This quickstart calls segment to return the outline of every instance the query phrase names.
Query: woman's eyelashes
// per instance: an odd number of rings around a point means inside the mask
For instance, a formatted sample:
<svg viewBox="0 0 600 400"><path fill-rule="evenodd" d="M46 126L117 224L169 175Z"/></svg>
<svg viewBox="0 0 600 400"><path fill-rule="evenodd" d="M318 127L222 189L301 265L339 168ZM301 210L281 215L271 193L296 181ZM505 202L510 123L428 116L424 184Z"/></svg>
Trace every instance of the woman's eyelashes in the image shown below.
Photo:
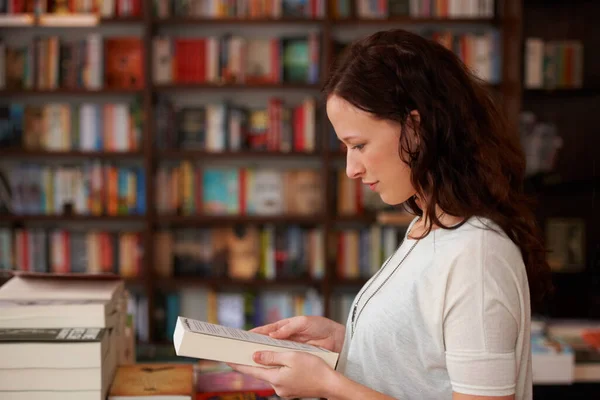
<svg viewBox="0 0 600 400"><path fill-rule="evenodd" d="M361 150L364 148L365 144L349 145L347 145L343 143L341 143L342 150L343 152L347 152L349 149L354 150Z"/></svg>

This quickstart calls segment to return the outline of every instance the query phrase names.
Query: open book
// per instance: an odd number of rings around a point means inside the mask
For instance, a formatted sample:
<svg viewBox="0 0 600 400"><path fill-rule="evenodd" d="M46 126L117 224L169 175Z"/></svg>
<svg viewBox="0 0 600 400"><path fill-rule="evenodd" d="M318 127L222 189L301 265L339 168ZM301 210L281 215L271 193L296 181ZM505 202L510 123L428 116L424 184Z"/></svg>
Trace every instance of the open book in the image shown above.
<svg viewBox="0 0 600 400"><path fill-rule="evenodd" d="M292 351L299 351L313 354L321 358L331 367L335 369L339 354L316 346L285 340L274 339L268 336L264 335L187 318L179 316L176 325L173 338L176 354L181 356L254 366L264 366L254 362L252 358L253 353L257 351L275 351L279 352Z"/></svg>

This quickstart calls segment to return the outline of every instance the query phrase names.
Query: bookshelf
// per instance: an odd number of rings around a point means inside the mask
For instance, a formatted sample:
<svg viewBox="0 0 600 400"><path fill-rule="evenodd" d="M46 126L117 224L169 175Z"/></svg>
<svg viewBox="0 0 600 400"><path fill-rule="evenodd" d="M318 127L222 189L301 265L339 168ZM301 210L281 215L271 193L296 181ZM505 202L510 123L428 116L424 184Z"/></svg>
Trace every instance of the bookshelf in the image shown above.
<svg viewBox="0 0 600 400"><path fill-rule="evenodd" d="M0 216L0 221L13 227L35 222L67 227L74 222L90 225L107 222L123 224L140 223L144 249L141 274L136 278L128 278L128 283L138 285L147 296L149 343L154 342L155 290L170 290L184 287L247 288L258 290L266 288L315 287L323 297L324 312L328 317L332 313L330 300L337 290L356 290L367 280L360 278L343 279L336 277L336 258L327 252L328 240L341 226L364 227L377 222L376 214L337 215L335 209L337 191L329 179L334 171L343 166L345 154L329 146L329 125L318 101L315 125L317 142L314 151L232 151L214 152L184 149L156 149L157 127L155 123L157 98L161 96L203 96L207 99L214 97L278 93L283 99L289 94L318 96L321 85L334 56L334 40L341 35L345 37L357 30L370 32L397 27L417 30L423 27L462 32L497 29L502 37L501 60L501 82L489 86L502 100L512 122L516 123L521 103L521 2L517 0L498 1L492 17L479 18L395 17L385 19L356 17L337 19L332 16L317 19L295 18L225 18L219 19L188 17L159 18L153 15L151 0L143 0L142 16L74 20L70 24L68 17L61 17L60 26L74 31L81 30L102 33L105 28L117 33L120 28L140 27L138 37L142 40L144 77L142 88L59 89L53 90L1 90L2 99L34 99L48 103L55 98L94 101L101 98L112 99L135 95L140 98L144 121L139 150L120 152L94 151L48 151L44 150L0 149L0 160L27 161L41 159L78 161L90 158L112 163L139 162L146 175L145 195L146 205L144 214L119 216L53 215ZM271 224L278 226L298 225L308 227L322 227L325 252L325 275L320 279L305 278L269 280L265 279L237 280L221 278L176 277L164 278L157 275L157 262L152 252L155 232L166 229L240 225L241 224ZM232 28L241 31L259 29L277 38L283 30L292 29L296 32L308 28L320 31L319 83L155 83L153 76L153 40L159 33L169 35L172 28L180 32L204 28L225 31ZM308 215L198 215L163 214L158 211L156 195L156 173L163 162L177 162L189 160L205 163L288 162L316 162L320 172L324 198L323 211ZM14 29L19 21L40 34L51 33L58 23L48 27L48 17L34 17L21 19L0 18L0 36Z"/></svg>
<svg viewBox="0 0 600 400"><path fill-rule="evenodd" d="M600 271L599 266L600 256L598 220L600 220L598 191L600 187L597 150L600 143L595 117L600 111L600 80L596 71L600 68L600 59L593 49L597 46L600 33L597 22L600 5L596 2L576 1L554 1L549 3L538 0L525 0L523 4L523 76L527 78L527 67L535 64L535 50L527 47L528 39L543 42L544 49L548 49L548 42L560 46L580 46L582 59L579 65L577 47L566 47L562 51L573 52L575 74L562 74L563 79L556 79L552 73L544 74L541 84L535 84L535 75L524 81L522 93L522 110L531 112L541 121L554 125L563 142L552 171L535 175L528 182L529 191L537 196L537 218L543 229L547 229L548 221L558 218L578 219L585 224L585 237L582 241L584 246L585 265L578 272L557 270L554 276L555 294L547 309L548 316L559 318L600 318ZM566 68L572 62L560 61ZM557 59L562 60L559 46Z"/></svg>

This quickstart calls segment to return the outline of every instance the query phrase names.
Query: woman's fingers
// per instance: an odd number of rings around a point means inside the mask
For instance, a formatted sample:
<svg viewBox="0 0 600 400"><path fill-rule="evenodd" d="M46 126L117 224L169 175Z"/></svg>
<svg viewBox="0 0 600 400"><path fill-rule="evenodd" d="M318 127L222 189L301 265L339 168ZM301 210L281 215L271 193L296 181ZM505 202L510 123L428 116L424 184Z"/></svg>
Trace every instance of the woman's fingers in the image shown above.
<svg viewBox="0 0 600 400"><path fill-rule="evenodd" d="M277 330L272 331L269 335L272 337L282 339L288 338L294 335L305 328L306 323L302 317L298 317L287 320L286 319L286 323L279 326Z"/></svg>
<svg viewBox="0 0 600 400"><path fill-rule="evenodd" d="M250 331L250 332L257 333L265 335L269 335L274 332L281 328L283 326L288 323L288 319L284 319L273 323L257 327L251 330Z"/></svg>

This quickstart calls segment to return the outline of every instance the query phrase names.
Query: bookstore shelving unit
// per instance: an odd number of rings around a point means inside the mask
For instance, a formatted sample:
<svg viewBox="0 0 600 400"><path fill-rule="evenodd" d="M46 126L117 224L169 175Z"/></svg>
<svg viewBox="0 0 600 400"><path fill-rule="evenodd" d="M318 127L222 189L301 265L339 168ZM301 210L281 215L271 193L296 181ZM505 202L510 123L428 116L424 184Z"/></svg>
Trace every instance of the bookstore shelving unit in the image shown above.
<svg viewBox="0 0 600 400"><path fill-rule="evenodd" d="M37 221L64 224L75 222L94 223L106 221L124 223L141 223L144 243L143 274L132 282L142 287L148 297L150 343L154 332L152 315L155 306L152 293L157 289L205 285L211 287L249 287L258 289L267 287L316 286L322 295L326 315L330 315L330 298L337 288L358 288L365 280L342 280L335 277L336 261L327 258L325 276L320 280L303 279L267 281L260 279L245 281L234 281L226 279L176 278L159 278L155 273L155 260L152 254L154 234L161 227L190 227L258 223L271 223L284 226L294 224L322 226L326 242L339 223L367 225L376 222L375 215L338 216L330 205L335 204L336 190L329 182L330 173L343 162L344 152L328 149L329 129L324 112L319 112L316 126L320 149L313 153L239 152L210 153L205 151L181 150L158 151L154 145L156 127L154 123L156 114L155 101L158 94L169 92L212 94L222 92L249 92L311 93L317 96L333 58L333 38L339 30L367 29L372 31L396 27L417 28L422 25L442 27L448 29L494 28L500 32L502 45L500 58L502 62L501 83L490 88L499 94L512 122L516 124L521 102L521 2L517 0L497 1L494 18L464 18L454 19L426 18L358 19L354 18L338 20L329 17L314 20L302 19L236 19L176 18L158 19L152 15L153 3L149 0L144 0L143 14L142 18L128 18L100 19L89 27L73 25L73 29L89 29L100 30L107 26L140 26L143 45L145 79L143 90L103 89L94 91L76 90L62 90L0 91L3 101L14 98L42 97L47 102L54 96L84 97L93 100L96 95L111 98L134 95L141 96L144 117L142 147L140 151L119 153L66 151L62 152L29 151L10 149L0 149L0 159L28 160L34 158L47 158L73 160L91 158L112 161L126 160L140 160L147 177L145 186L146 214L139 216L72 216L66 215L36 216L0 216L0 220L15 226ZM309 27L319 29L321 39L320 84L154 84L151 72L153 68L153 40L159 28L175 27L182 29L202 26L270 29L276 37L281 26ZM177 215L170 216L159 215L156 205L155 174L161 160L276 160L290 158L301 160L317 160L320 166L325 198L324 212L309 216L231 216L199 215L195 216ZM44 29L43 17L33 17L14 23L0 19L0 36L4 29ZM68 17L61 20L61 27L68 27Z"/></svg>
<svg viewBox="0 0 600 400"><path fill-rule="evenodd" d="M549 220L556 218L575 219L583 222L585 227L584 244L584 265L579 272L557 271L554 277L555 295L548 312L551 317L562 318L600 318L600 249L599 206L600 176L598 172L598 147L600 143L597 116L600 111L600 58L594 50L599 43L600 31L597 22L597 16L600 11L600 3L576 0L546 2L539 0L524 0L523 5L523 61L525 70L527 58L531 56L525 44L528 39L540 40L545 45L550 42L571 45L575 42L582 50L581 65L576 71L579 78L572 81L567 79L553 83L552 73L546 74L539 85L524 83L522 94L522 110L531 112L541 121L553 124L563 141L552 172L533 177L530 181L530 190L537 195L537 211L539 223L544 227Z"/></svg>

